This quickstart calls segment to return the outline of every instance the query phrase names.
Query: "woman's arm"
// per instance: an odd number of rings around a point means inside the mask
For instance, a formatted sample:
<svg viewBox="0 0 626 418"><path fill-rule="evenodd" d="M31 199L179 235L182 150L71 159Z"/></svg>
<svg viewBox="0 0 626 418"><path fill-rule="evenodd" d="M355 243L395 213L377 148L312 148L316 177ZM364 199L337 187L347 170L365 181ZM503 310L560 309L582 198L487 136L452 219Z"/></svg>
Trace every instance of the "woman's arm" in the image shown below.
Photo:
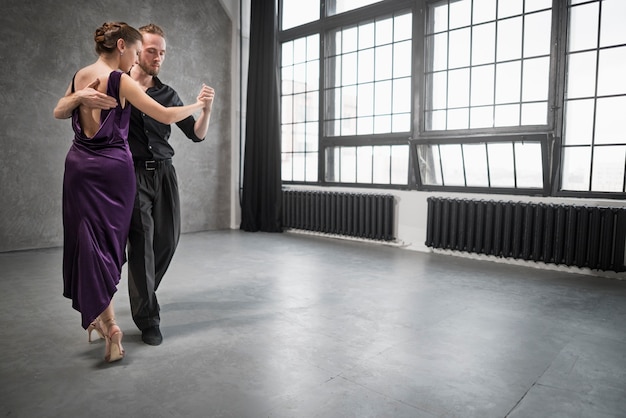
<svg viewBox="0 0 626 418"><path fill-rule="evenodd" d="M189 116L206 105L200 98L193 104L184 106L164 107L145 93L136 81L126 74L122 74L120 89L120 96L125 98L134 106L144 113L156 120L164 124L172 124Z"/></svg>
<svg viewBox="0 0 626 418"><path fill-rule="evenodd" d="M203 140L206 136L208 129L210 123L211 111L215 93L213 88L210 87L203 84L200 94L198 96L198 100L204 101L205 105L202 109L202 111L194 126L194 132L197 137Z"/></svg>

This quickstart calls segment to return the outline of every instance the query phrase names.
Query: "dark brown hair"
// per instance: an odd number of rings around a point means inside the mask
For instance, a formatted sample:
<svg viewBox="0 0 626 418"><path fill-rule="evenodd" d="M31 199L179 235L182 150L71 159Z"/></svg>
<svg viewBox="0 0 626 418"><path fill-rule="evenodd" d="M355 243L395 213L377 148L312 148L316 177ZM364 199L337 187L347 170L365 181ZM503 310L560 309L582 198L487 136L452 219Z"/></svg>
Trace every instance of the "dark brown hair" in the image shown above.
<svg viewBox="0 0 626 418"><path fill-rule="evenodd" d="M115 50L117 46L117 40L122 39L128 43L132 43L143 40L142 39L141 33L136 29L123 22L105 22L102 26L96 29L94 37L95 43L95 49L98 54L105 53L109 53Z"/></svg>

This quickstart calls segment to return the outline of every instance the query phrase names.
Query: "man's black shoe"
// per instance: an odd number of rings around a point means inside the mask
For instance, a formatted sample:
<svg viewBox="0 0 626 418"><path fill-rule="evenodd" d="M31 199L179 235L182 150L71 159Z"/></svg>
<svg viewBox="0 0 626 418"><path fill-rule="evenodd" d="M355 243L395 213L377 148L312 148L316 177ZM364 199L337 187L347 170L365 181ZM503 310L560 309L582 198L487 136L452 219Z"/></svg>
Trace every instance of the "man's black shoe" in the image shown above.
<svg viewBox="0 0 626 418"><path fill-rule="evenodd" d="M147 344L155 346L161 344L163 339L162 335L160 331L159 326L152 326L142 331L142 341Z"/></svg>

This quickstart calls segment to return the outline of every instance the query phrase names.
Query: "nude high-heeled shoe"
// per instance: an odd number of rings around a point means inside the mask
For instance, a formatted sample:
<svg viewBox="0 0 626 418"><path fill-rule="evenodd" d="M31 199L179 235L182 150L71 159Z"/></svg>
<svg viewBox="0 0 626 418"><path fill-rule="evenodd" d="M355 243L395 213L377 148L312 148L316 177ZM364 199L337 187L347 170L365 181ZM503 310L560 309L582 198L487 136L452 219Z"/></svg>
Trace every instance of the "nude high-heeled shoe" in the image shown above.
<svg viewBox="0 0 626 418"><path fill-rule="evenodd" d="M99 335L100 339L105 339L105 335L102 329L101 324L99 319L98 318L92 322L88 327L87 329L88 335L88 342L92 342L91 335L91 334L94 330Z"/></svg>
<svg viewBox="0 0 626 418"><path fill-rule="evenodd" d="M106 343L105 352L105 360L108 362L113 362L121 360L125 356L125 351L121 343L123 334L120 328L112 320L108 327L108 334L105 339Z"/></svg>

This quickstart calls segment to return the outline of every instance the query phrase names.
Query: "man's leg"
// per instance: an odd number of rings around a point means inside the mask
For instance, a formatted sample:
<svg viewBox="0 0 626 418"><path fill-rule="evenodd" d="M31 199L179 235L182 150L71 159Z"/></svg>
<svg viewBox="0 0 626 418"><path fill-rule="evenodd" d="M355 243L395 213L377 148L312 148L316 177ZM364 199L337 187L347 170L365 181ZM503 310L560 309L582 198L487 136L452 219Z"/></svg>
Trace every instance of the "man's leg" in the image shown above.
<svg viewBox="0 0 626 418"><path fill-rule="evenodd" d="M154 223L152 216L154 191L155 172L137 168L137 194L130 226L128 246L128 285L132 316L136 325L142 332L148 329L159 325L158 304L154 291L155 287L155 261L153 249ZM152 315L156 310L157 316Z"/></svg>
<svg viewBox="0 0 626 418"><path fill-rule="evenodd" d="M155 270L155 291L156 291L172 260L179 241L181 224L180 213L180 206L179 193L176 172L172 165L163 166L158 192L154 202L153 210L154 228L154 242L153 246L154 250Z"/></svg>

